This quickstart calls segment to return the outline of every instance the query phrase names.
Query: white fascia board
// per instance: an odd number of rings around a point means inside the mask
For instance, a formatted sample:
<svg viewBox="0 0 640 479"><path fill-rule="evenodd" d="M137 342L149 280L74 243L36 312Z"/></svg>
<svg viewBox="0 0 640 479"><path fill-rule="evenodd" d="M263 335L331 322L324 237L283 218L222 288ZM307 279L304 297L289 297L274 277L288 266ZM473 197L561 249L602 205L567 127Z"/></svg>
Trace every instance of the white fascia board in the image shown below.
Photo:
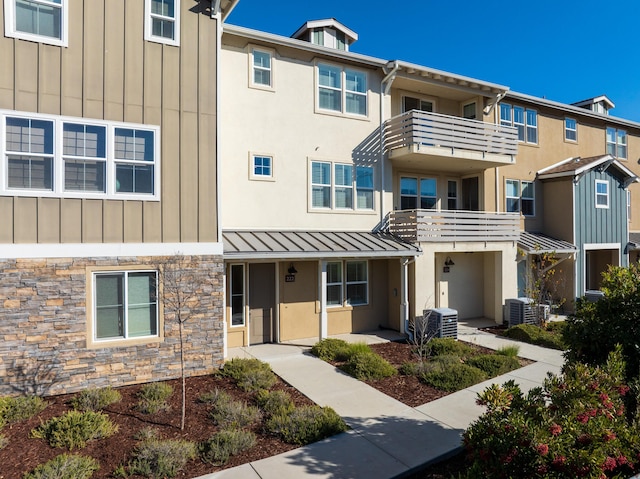
<svg viewBox="0 0 640 479"><path fill-rule="evenodd" d="M376 259L393 258L412 258L423 255L422 251L373 252L369 251L357 252L352 252L338 251L336 252L315 252L306 254L298 252L284 253L236 253L225 255L224 260L228 262L255 260L269 260L273 261L288 260L295 260L299 261L310 260L319 260L327 258L337 259L342 258Z"/></svg>
<svg viewBox="0 0 640 479"><path fill-rule="evenodd" d="M575 157L571 157L554 164L541 169L537 171L537 175L543 175L544 173L545 172L565 164L575 160L577 158Z"/></svg>
<svg viewBox="0 0 640 479"><path fill-rule="evenodd" d="M223 255L223 242L201 243L85 243L77 244L73 243L53 244L0 244L0 258L5 259L65 258L98 257L172 256L177 254L188 255Z"/></svg>
<svg viewBox="0 0 640 479"><path fill-rule="evenodd" d="M510 91L505 95L509 98L525 101L552 108L578 115L599 119L611 124L616 124L634 128L640 129L640 123L601 113L594 112L590 110L572 105L541 98L512 91Z"/></svg>

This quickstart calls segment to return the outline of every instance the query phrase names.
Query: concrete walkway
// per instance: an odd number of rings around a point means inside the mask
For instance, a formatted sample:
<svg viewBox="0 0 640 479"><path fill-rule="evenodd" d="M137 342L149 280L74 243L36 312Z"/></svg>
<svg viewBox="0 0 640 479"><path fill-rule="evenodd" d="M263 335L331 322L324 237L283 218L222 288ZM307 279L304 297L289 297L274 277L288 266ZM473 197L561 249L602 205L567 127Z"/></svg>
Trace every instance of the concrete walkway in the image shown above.
<svg viewBox="0 0 640 479"><path fill-rule="evenodd" d="M519 355L538 362L512 372L415 408L410 407L343 373L332 366L308 354L309 347L317 340L303 341L293 344L268 344L230 350L230 357L255 357L270 364L274 372L317 404L331 407L350 425L351 430L316 443L275 456L202 477L210 479L289 479L308 477L338 479L358 478L385 479L405 476L431 463L455 453L460 449L462 433L484 410L475 403L476 394L492 383L501 383L513 378L525 391L541 384L548 372L559 373L564 360L561 352L512 341L478 330L478 322L461 323L459 325L459 339L494 349L513 344L520 346ZM386 330L371 334L358 334L337 336L349 341L373 343L397 339L398 334Z"/></svg>

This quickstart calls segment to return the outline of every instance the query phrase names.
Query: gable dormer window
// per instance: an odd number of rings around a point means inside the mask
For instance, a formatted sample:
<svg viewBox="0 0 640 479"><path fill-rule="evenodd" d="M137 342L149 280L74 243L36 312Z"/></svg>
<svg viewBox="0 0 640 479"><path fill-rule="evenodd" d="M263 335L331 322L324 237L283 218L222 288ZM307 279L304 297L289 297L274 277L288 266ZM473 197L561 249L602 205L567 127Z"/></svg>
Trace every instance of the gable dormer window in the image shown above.
<svg viewBox="0 0 640 479"><path fill-rule="evenodd" d="M344 51L348 51L350 45L358 40L358 35L335 19L331 18L330 19L318 20L305 22L292 36L293 38L309 42L313 44L325 47Z"/></svg>

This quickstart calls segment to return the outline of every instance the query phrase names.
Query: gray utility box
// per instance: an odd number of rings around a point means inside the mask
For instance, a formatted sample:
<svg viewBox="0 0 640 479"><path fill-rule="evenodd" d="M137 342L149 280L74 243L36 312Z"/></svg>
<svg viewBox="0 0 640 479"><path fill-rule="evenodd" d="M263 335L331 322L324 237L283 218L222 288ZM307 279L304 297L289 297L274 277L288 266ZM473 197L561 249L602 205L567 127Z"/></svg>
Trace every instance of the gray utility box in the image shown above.
<svg viewBox="0 0 640 479"><path fill-rule="evenodd" d="M427 320L427 330L430 337L449 338L457 339L458 335L458 311L450 308L436 308L436 309L423 310L423 315Z"/></svg>

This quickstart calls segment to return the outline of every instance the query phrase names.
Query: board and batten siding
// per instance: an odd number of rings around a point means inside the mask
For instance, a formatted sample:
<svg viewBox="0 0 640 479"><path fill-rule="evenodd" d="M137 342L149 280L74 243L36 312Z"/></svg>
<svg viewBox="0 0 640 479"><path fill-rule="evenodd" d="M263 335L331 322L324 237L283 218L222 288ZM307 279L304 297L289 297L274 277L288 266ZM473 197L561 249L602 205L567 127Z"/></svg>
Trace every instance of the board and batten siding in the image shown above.
<svg viewBox="0 0 640 479"><path fill-rule="evenodd" d="M620 245L621 259L621 266L628 266L628 257L624 252L628 239L627 202L626 190L622 182L607 170L600 172L596 168L587 172L580 179L575 187L576 245L582 258L577 263L577 275L580 291L584 289L584 274L585 270L584 257L584 245L595 243L608 244L615 243ZM595 180L609 181L609 208L596 208L595 203Z"/></svg>
<svg viewBox="0 0 640 479"><path fill-rule="evenodd" d="M0 196L0 217L4 221L0 232L0 243L217 242L216 191L216 21L192 2L181 1L180 47L144 41L144 2L119 0L71 0L69 4L69 47L60 47L0 36L0 109L126 122L160 126L161 150L161 201L48 198ZM0 25L4 26L4 13L0 8Z"/></svg>

